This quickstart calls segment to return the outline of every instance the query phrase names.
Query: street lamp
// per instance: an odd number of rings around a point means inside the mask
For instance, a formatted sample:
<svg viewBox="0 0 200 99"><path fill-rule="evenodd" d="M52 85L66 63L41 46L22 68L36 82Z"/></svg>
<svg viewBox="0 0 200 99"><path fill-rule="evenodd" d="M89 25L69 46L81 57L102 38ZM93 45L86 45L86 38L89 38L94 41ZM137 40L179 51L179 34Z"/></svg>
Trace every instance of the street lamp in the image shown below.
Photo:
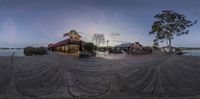
<svg viewBox="0 0 200 99"><path fill-rule="evenodd" d="M109 40L105 41L107 42L107 46L108 48L108 44Z"/></svg>

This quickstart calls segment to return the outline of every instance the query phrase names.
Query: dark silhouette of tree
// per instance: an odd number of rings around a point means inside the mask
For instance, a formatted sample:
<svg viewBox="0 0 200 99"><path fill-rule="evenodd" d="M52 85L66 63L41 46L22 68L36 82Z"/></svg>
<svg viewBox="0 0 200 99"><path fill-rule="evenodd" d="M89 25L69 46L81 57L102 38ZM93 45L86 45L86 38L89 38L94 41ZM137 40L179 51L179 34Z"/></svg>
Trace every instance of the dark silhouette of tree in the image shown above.
<svg viewBox="0 0 200 99"><path fill-rule="evenodd" d="M91 42L89 42L85 44L84 47L85 50L91 52L93 52L95 48L95 45Z"/></svg>
<svg viewBox="0 0 200 99"><path fill-rule="evenodd" d="M77 39L81 38L81 37L76 30L70 30L70 32L64 34L63 37L69 36L71 39Z"/></svg>
<svg viewBox="0 0 200 99"><path fill-rule="evenodd" d="M105 38L103 34L99 34L97 33L92 36L92 40L96 45L98 48L102 42L103 45L105 42Z"/></svg>
<svg viewBox="0 0 200 99"><path fill-rule="evenodd" d="M164 11L161 12L163 13L160 13L156 15L155 14L156 21L153 23L151 31L149 32L150 36L151 34L155 35L156 39L155 38L154 43L158 43L158 41L164 42L163 41L163 40L167 40L169 45L168 44L169 52L172 52L171 47L172 46L171 41L174 37L174 36L178 36L186 34L190 33L189 32L188 28L197 23L197 21L196 19L193 23L192 21L187 19L185 15L177 13L173 11L168 10L164 10Z"/></svg>

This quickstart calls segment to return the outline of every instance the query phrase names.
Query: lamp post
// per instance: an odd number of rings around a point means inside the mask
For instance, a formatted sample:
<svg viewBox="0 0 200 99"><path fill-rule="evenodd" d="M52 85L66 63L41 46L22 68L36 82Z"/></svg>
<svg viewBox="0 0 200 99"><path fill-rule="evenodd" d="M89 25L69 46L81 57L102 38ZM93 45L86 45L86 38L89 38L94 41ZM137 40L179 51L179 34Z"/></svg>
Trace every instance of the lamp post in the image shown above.
<svg viewBox="0 0 200 99"><path fill-rule="evenodd" d="M107 42L107 50L108 48L108 44L109 40L105 41Z"/></svg>

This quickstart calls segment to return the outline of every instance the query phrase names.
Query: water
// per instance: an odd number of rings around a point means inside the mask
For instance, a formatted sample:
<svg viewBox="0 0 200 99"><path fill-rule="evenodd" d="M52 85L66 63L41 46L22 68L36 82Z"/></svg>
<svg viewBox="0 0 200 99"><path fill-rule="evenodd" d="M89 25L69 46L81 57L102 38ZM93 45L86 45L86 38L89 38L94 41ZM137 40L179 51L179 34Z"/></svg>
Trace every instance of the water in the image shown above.
<svg viewBox="0 0 200 99"><path fill-rule="evenodd" d="M15 56L24 56L24 50L22 49L0 49L0 56L11 56L14 52Z"/></svg>
<svg viewBox="0 0 200 99"><path fill-rule="evenodd" d="M200 50L187 50L185 51L189 53L185 53L184 55L195 56L200 56Z"/></svg>

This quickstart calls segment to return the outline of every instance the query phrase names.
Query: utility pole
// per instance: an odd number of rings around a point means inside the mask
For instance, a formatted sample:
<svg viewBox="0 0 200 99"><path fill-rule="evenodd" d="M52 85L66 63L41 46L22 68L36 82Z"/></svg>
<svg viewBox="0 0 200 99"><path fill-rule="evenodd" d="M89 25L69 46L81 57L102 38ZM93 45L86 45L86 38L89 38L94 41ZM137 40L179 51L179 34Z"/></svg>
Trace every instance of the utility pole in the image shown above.
<svg viewBox="0 0 200 99"><path fill-rule="evenodd" d="M107 42L107 50L108 48L108 44L109 40L105 41Z"/></svg>

